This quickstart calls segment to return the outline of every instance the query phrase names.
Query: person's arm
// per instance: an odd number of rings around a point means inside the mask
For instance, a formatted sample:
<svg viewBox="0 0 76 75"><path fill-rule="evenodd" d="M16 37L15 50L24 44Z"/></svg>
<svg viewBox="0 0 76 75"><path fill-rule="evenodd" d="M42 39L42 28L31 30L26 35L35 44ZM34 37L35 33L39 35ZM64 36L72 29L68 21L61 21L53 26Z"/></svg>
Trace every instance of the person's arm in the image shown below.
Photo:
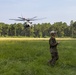
<svg viewBox="0 0 76 75"><path fill-rule="evenodd" d="M51 46L53 47L58 45L58 43L52 43Z"/></svg>
<svg viewBox="0 0 76 75"><path fill-rule="evenodd" d="M58 44L55 39L50 39L49 42L50 46L53 47L57 46Z"/></svg>

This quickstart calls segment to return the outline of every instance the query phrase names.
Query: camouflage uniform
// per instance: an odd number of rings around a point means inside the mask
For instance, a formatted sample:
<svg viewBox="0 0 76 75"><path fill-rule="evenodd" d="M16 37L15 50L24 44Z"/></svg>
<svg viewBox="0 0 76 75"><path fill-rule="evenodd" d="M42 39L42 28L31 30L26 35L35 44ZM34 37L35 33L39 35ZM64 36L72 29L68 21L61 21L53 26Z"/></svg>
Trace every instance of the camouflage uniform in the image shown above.
<svg viewBox="0 0 76 75"><path fill-rule="evenodd" d="M59 58L57 48L58 43L57 43L55 38L51 37L49 40L50 50L52 58L49 62L51 65L54 65L55 63L58 59Z"/></svg>

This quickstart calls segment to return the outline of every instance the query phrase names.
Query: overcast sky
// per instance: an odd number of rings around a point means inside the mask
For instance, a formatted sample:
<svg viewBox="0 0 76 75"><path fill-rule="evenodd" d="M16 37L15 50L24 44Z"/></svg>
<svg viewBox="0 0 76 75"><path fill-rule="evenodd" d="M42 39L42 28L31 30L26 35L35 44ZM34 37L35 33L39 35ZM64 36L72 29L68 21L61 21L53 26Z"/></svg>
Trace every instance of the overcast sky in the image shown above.
<svg viewBox="0 0 76 75"><path fill-rule="evenodd" d="M0 0L0 22L9 23L15 23L16 21L9 20L9 19L14 18L16 18L22 15L22 16L26 18L30 18L36 16L39 18L47 17L45 18L47 19L39 20L32 23L41 23L45 22L43 23L47 22L48 24L48 22L52 23L57 22L61 22L59 21L66 22L68 24L70 24L71 19L72 20L76 21L76 0Z"/></svg>

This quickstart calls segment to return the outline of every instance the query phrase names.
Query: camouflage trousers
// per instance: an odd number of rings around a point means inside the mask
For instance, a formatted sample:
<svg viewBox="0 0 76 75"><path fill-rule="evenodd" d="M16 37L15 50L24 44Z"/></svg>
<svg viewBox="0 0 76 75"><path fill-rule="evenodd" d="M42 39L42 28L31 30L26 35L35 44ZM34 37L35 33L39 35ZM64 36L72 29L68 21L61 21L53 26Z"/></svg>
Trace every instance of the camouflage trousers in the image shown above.
<svg viewBox="0 0 76 75"><path fill-rule="evenodd" d="M58 52L54 52L52 53L51 54L52 58L49 62L50 64L54 66L57 60L59 59Z"/></svg>

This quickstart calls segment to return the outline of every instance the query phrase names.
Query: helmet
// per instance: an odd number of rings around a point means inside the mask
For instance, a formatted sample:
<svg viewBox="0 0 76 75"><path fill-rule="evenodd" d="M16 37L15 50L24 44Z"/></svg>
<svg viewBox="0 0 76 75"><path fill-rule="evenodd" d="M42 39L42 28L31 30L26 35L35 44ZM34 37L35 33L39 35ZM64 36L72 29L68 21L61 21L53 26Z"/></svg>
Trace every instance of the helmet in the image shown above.
<svg viewBox="0 0 76 75"><path fill-rule="evenodd" d="M54 31L50 31L50 34L56 34L58 32Z"/></svg>

